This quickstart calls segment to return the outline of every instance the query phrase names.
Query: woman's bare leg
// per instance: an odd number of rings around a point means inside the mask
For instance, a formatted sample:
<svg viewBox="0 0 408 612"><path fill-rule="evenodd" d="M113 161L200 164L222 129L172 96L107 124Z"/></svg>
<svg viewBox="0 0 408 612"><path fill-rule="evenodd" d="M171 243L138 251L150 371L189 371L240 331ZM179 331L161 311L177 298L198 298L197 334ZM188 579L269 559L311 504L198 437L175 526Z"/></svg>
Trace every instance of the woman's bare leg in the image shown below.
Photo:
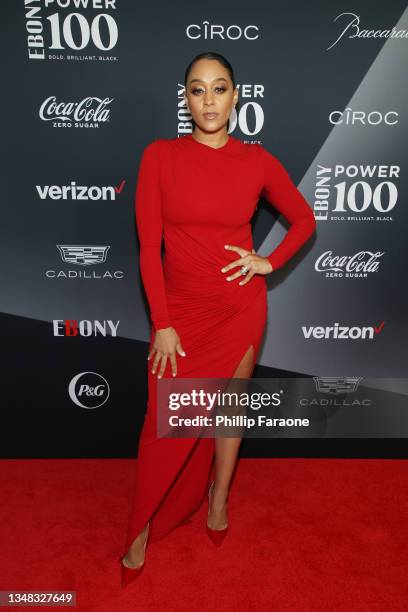
<svg viewBox="0 0 408 612"><path fill-rule="evenodd" d="M215 441L215 483L212 491L209 516L207 521L210 528L217 529L223 529L227 523L227 503L230 484L242 438L243 437L218 437ZM254 363L253 346L251 345L241 361L233 376L237 378L249 378L253 372Z"/></svg>

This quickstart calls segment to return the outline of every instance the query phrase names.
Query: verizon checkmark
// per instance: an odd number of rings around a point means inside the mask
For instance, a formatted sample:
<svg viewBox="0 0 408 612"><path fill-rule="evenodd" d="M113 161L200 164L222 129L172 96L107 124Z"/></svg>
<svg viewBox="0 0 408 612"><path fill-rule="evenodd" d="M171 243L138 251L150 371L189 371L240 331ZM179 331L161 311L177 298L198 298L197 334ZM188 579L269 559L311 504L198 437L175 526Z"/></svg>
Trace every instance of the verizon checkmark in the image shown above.
<svg viewBox="0 0 408 612"><path fill-rule="evenodd" d="M119 186L115 186L115 191L120 194L125 184L125 180L122 180Z"/></svg>
<svg viewBox="0 0 408 612"><path fill-rule="evenodd" d="M376 333L378 334L381 330L384 325L384 321L382 321L382 322L378 328L375 326L373 326Z"/></svg>

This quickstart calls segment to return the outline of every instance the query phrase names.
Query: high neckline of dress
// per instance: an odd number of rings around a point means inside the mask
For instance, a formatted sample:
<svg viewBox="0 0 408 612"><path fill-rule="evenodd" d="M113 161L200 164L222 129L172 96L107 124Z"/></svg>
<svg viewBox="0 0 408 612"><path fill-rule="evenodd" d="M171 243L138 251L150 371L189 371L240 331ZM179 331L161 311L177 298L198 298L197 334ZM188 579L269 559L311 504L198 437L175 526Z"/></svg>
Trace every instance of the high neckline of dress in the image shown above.
<svg viewBox="0 0 408 612"><path fill-rule="evenodd" d="M230 148L233 143L233 137L230 135L228 135L228 139L226 143L220 147L213 147L210 145L208 145L197 140L193 137L192 133L188 133L185 137L190 141L196 144L197 146L216 151L223 150Z"/></svg>

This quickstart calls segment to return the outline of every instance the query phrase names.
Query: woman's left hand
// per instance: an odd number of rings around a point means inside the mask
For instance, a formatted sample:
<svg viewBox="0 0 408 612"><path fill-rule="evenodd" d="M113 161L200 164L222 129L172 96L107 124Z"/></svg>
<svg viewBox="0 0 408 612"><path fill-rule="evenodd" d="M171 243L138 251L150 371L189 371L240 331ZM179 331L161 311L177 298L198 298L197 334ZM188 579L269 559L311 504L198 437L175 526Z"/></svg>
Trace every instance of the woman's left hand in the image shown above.
<svg viewBox="0 0 408 612"><path fill-rule="evenodd" d="M240 247L232 245L225 245L226 249L237 252L241 257L230 263L222 268L221 272L226 272L238 266L240 269L232 275L227 277L228 282L240 277L244 276L243 280L238 283L240 285L244 285L252 278L254 274L259 274L266 275L273 271L273 267L267 258L257 255L255 250L249 251ZM242 265L248 267L248 272L246 275L242 275L241 269Z"/></svg>

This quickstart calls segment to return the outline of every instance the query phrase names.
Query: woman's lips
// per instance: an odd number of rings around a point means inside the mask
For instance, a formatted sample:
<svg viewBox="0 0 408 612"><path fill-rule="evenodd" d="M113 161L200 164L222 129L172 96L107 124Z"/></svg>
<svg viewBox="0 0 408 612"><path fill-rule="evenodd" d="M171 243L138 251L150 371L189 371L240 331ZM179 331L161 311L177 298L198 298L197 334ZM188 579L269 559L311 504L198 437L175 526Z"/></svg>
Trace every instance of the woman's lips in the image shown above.
<svg viewBox="0 0 408 612"><path fill-rule="evenodd" d="M218 115L218 113L204 113L204 117L207 119L215 119Z"/></svg>

